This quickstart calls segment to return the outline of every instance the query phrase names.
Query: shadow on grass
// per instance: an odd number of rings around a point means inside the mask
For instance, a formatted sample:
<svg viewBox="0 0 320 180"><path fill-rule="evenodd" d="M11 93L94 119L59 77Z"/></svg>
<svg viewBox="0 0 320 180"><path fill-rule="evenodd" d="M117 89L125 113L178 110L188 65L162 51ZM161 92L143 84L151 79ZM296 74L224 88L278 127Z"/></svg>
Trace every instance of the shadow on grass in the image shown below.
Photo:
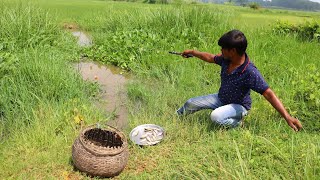
<svg viewBox="0 0 320 180"><path fill-rule="evenodd" d="M210 110L202 110L202 111L187 115L183 116L179 116L178 119L183 122L188 124L191 126L198 126L200 125L204 127L204 131L205 130L208 132L226 130L230 129L230 128L223 126L220 125L211 121L210 116Z"/></svg>
<svg viewBox="0 0 320 180"><path fill-rule="evenodd" d="M86 177L93 179L93 178L96 179L104 179L101 177L97 176L93 176L86 173L80 170L75 166L73 161L72 156L69 158L69 166L70 164L73 168L73 171L76 172L77 172L83 176Z"/></svg>
<svg viewBox="0 0 320 180"><path fill-rule="evenodd" d="M82 174L84 172L82 172L75 166L73 161L72 156L69 158L69 165L73 167L73 171L76 172L78 172Z"/></svg>

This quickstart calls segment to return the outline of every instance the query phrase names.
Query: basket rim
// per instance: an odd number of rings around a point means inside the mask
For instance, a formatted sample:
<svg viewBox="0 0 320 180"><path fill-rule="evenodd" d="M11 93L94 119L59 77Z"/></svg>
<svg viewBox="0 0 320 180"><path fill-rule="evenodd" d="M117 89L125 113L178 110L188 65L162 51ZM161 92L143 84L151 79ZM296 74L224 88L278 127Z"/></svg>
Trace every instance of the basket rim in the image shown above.
<svg viewBox="0 0 320 180"><path fill-rule="evenodd" d="M122 146L119 148L115 148L103 147L96 145L92 143L87 143L89 142L84 139L84 133L92 129L94 129L98 127L94 124L95 125L91 125L83 129L80 133L79 137L78 137L80 142L85 149L91 153L97 156L104 156L108 155L110 156L119 154L123 152L128 146L127 142L127 138L125 137L124 133L113 127L109 125L105 125L107 126L107 128L103 127L99 127L99 129L106 130L111 130L117 133L121 138L121 139L123 142Z"/></svg>

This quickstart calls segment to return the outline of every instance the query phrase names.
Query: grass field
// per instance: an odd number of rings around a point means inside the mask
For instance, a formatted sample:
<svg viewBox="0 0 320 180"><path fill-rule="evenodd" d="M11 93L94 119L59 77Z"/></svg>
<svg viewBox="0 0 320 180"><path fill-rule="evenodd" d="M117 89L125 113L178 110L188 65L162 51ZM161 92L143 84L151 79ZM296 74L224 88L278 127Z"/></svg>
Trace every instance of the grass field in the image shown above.
<svg viewBox="0 0 320 180"><path fill-rule="evenodd" d="M129 128L124 131L127 135L134 126L146 123L157 124L165 128L167 135L164 141L156 146L141 148L129 143L130 156L127 167L116 179L318 179L320 175L319 106L320 108L319 90L320 78L318 57L320 57L319 42L302 40L293 35L278 35L272 30L277 20L300 24L308 20L320 22L320 13L262 9L257 11L242 7L207 4L187 4L173 3L168 5L86 0L56 0L48 2L44 0L31 1L3 0L0 5L0 85L0 177L4 179L90 179L86 175L74 170L71 161L71 147L80 130L80 125L73 119L77 116L83 116L85 124L108 121L101 111L94 108L92 101L96 96L99 87L95 84L82 81L81 77L73 69L72 62L78 61L81 54L85 53L94 60L116 65L128 71L134 77L127 87L128 94ZM182 51L186 49L195 49L215 53L221 52L216 42L223 33L235 28L244 31L249 41L248 54L273 89L292 115L298 117L304 126L303 131L294 133L276 111L259 94L252 92L253 107L245 120L245 127L228 130L214 125L209 118L210 111L205 110L183 118L176 118L175 112L188 98L217 92L220 84L219 67L193 58L186 59L168 54L168 51ZM92 36L94 45L84 49L77 47L76 41L64 27L71 24Z"/></svg>

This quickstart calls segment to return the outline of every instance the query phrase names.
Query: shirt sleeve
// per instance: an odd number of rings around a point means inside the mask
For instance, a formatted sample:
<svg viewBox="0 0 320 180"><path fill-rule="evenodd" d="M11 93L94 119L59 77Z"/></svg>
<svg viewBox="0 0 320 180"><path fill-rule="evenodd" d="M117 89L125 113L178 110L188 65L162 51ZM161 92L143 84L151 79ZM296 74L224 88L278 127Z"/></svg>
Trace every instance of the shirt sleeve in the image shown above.
<svg viewBox="0 0 320 180"><path fill-rule="evenodd" d="M264 79L260 72L254 67L250 73L249 76L249 83L250 89L251 89L256 92L262 94L269 88L269 86Z"/></svg>
<svg viewBox="0 0 320 180"><path fill-rule="evenodd" d="M222 54L217 54L219 55L215 55L214 58L214 62L219 65L221 66L223 61L223 57Z"/></svg>

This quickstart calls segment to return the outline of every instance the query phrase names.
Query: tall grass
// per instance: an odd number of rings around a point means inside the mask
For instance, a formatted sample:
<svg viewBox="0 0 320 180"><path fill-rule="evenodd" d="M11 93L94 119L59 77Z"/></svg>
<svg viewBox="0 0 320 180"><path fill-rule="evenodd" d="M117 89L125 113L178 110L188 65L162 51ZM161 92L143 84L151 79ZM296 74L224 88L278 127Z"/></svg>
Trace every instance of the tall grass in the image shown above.
<svg viewBox="0 0 320 180"><path fill-rule="evenodd" d="M91 106L90 101L91 94L97 89L91 85L83 83L78 75L72 72L68 62L77 58L79 53L74 40L56 25L66 21L79 23L80 27L93 34L95 46L82 51L95 60L118 65L131 71L137 79L128 84L129 108L130 113L128 134L131 128L144 123L159 124L167 130L165 140L156 146L141 148L129 143L130 156L127 168L116 178L123 179L301 179L316 179L320 174L319 135L307 129L298 133L292 132L285 122L271 106L259 95L252 93L254 104L249 116L245 120L245 128L226 130L213 124L208 117L210 110L205 110L183 118L176 117L174 111L190 97L217 92L219 87L219 67L192 58L187 59L167 54L170 50L180 51L193 48L219 54L217 39L225 32L234 28L244 31L249 41L248 54L269 83L292 113L302 111L305 102L295 99L295 89L301 86L290 83L297 79L302 79L309 74L304 68L309 64L320 65L316 60L319 56L318 44L300 41L291 37L280 37L272 33L268 24L247 26L246 19L239 18L242 12L237 9L218 6L164 5L144 6L140 4L111 2L87 2L75 0L71 3L59 1L42 4L46 11L36 8L30 8L37 12L29 11L29 6L8 7L6 11L16 15L20 23L13 25L9 23L11 17L1 13L2 22L1 41L11 46L1 50L17 58L15 70L6 71L6 78L0 79L0 116L1 160L0 175L6 179L41 178L68 178L75 179L88 177L74 170L70 161L72 142L79 130L79 125L74 122L73 117L79 113L84 116L86 124L107 119ZM28 22L42 22L30 30L31 36L26 30L11 35L13 40L6 39L6 34L10 34L15 27L31 27ZM40 16L20 17L18 12L24 10ZM46 12L58 12L59 19L55 20ZM39 39L31 38L43 33L47 35ZM72 6L77 10L71 12L67 8ZM311 119L301 119L305 125ZM238 23L232 24L236 18Z"/></svg>
<svg viewBox="0 0 320 180"><path fill-rule="evenodd" d="M142 14L140 10L133 9L131 10L120 11L114 8L107 8L114 13L113 16L100 16L97 14L99 20L100 28L89 25L88 30L93 32L96 45L85 53L89 56L97 60L113 64L127 69L138 68L142 65L149 65L150 58L157 59L155 56L161 56L171 50L181 48L178 46L191 46L195 48L202 46L210 46L210 42L214 42L217 37L229 26L226 22L234 15L231 13L224 15L217 9L207 9L203 7L181 7L179 6L173 7L162 6L158 9L146 9ZM141 67L144 69L149 67Z"/></svg>
<svg viewBox="0 0 320 180"><path fill-rule="evenodd" d="M8 7L4 6L2 9L0 21L1 25L0 29L0 33L1 41L3 48L8 49L18 49L24 47L31 47L44 44L51 45L57 39L59 31L57 31L57 25L49 18L49 14L40 9L33 6L27 6L23 4L26 4L21 2L17 3L15 8Z"/></svg>
<svg viewBox="0 0 320 180"><path fill-rule="evenodd" d="M6 179L11 178L40 177L42 178L58 176L53 173L41 175L40 171L54 169L61 171L57 167L63 162L68 163L69 153L69 144L73 142L73 138L78 132L78 126L73 119L77 112L82 114L87 111L85 118L89 118L87 122L101 120L97 112L93 113L89 99L97 89L94 85L85 83L74 71L69 61L78 58L78 51L70 34L63 33L53 18L46 12L31 4L17 3L15 7L10 4L2 4L1 19L0 24L1 28L0 35L0 70L1 74L0 81L0 126L0 149L1 169L0 176Z"/></svg>

